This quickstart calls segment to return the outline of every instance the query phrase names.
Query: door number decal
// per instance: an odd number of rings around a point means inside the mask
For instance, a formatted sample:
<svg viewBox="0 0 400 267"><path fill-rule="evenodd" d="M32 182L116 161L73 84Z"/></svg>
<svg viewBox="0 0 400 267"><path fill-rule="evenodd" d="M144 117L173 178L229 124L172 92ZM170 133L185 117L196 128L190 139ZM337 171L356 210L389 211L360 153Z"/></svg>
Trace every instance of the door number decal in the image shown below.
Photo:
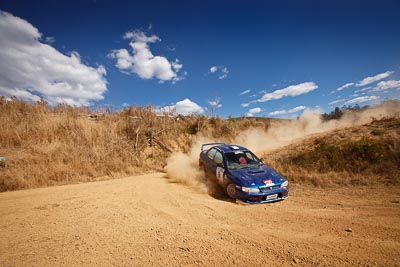
<svg viewBox="0 0 400 267"><path fill-rule="evenodd" d="M224 172L225 172L224 168L218 167L217 166L216 172L216 176L219 181L223 181Z"/></svg>

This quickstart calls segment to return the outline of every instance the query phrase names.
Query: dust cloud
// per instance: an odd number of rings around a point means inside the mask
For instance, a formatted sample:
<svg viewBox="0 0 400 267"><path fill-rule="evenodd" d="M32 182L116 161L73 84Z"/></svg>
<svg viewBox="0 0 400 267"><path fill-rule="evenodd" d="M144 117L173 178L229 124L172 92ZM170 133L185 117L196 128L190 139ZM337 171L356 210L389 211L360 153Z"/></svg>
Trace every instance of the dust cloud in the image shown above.
<svg viewBox="0 0 400 267"><path fill-rule="evenodd" d="M330 131L341 128L355 126L365 124L370 122L374 119L379 119L386 117L400 116L400 106L398 102L387 102L387 103L359 112L345 112L339 120L322 121L321 116L322 111L318 109L308 109L299 117L291 120L273 121L267 131L260 128L251 128L240 132L234 140L229 143L241 145L248 148L258 155L271 152L273 150L278 149L295 141L306 137L310 135ZM187 154L180 152L173 153L168 160L165 169L171 181L181 183L198 188L203 191L207 191L207 187L204 182L204 176L203 171L199 170L198 163L199 155L202 143L217 142L222 140L214 140L199 136L193 142L189 153Z"/></svg>
<svg viewBox="0 0 400 267"><path fill-rule="evenodd" d="M199 169L199 156L202 143L213 142L203 137L197 137L193 142L188 154L180 152L175 152L168 158L167 163L165 170L168 174L168 178L173 182L179 183L196 188L201 192L207 192L208 190L205 182L204 181L205 177L203 171Z"/></svg>
<svg viewBox="0 0 400 267"><path fill-rule="evenodd" d="M318 109L309 109L305 110L301 117L286 121L273 121L267 131L259 128L251 128L240 133L233 143L243 145L256 153L267 153L273 150L287 145L296 140L304 138L310 135L334 130L347 127L362 125L370 122L374 119L380 119L386 117L400 116L400 106L398 102L388 102L381 105L359 112L345 112L342 117L338 120L323 121L321 117L322 110Z"/></svg>

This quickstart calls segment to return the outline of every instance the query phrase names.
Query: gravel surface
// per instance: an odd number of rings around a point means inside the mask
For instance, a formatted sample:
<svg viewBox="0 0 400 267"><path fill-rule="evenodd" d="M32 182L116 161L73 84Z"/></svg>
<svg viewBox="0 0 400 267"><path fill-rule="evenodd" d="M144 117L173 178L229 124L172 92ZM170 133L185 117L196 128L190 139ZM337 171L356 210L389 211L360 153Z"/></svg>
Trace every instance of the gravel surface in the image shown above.
<svg viewBox="0 0 400 267"><path fill-rule="evenodd" d="M371 266L400 266L400 188L349 188L319 189L297 185L293 186L289 199L271 204L245 205L222 198L216 198L193 188L170 182L162 172L113 180L3 193L0 194L0 266L111 266L213 266L217 265L258 266L294 265L303 266L321 265L340 266L366 265Z"/></svg>

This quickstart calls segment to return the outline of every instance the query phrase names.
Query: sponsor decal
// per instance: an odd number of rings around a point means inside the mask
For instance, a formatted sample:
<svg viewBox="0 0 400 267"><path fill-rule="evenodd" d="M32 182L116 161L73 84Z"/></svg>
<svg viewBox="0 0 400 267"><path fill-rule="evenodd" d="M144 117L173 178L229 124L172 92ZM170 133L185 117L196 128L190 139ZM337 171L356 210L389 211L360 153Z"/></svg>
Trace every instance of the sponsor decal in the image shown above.
<svg viewBox="0 0 400 267"><path fill-rule="evenodd" d="M268 179L269 180L263 180L263 182L266 186L270 186L274 185L273 181Z"/></svg>

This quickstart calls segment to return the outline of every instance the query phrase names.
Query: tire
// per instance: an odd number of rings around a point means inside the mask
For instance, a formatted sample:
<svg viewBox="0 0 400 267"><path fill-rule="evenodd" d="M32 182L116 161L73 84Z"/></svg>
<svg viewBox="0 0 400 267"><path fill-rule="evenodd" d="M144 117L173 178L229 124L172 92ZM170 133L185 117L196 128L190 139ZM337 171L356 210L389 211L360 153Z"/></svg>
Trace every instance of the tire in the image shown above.
<svg viewBox="0 0 400 267"><path fill-rule="evenodd" d="M225 192L228 197L232 199L236 199L236 186L232 183L228 183L225 187Z"/></svg>

